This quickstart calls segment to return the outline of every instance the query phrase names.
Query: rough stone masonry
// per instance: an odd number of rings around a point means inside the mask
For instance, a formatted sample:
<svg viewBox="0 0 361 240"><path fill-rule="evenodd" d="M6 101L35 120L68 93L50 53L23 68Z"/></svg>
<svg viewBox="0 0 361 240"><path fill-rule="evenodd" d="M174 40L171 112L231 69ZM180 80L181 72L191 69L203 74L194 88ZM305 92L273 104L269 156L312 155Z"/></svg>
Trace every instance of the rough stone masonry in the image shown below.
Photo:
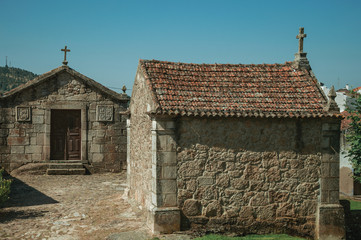
<svg viewBox="0 0 361 240"><path fill-rule="evenodd" d="M38 162L47 163L51 160L66 160L73 159L80 160L91 172L112 171L120 171L126 167L126 118L119 114L127 109L129 98L126 94L119 94L110 90L89 78L64 65L40 76L29 82L4 94L0 99L0 165L9 172L27 163ZM68 120L75 114L74 121ZM59 126L65 128L58 130Z"/></svg>
<svg viewBox="0 0 361 240"><path fill-rule="evenodd" d="M140 203L148 213L148 224L153 232L171 232L186 229L220 232L234 231L239 234L258 233L290 233L321 239L343 239L345 235L343 209L339 203L339 140L341 115L332 95L328 101L313 73L301 45L294 61L281 64L198 64L180 63L152 60L140 60L137 71L130 104L130 114L127 124L128 143L127 164L129 195ZM305 36L301 28L299 37L302 41Z"/></svg>

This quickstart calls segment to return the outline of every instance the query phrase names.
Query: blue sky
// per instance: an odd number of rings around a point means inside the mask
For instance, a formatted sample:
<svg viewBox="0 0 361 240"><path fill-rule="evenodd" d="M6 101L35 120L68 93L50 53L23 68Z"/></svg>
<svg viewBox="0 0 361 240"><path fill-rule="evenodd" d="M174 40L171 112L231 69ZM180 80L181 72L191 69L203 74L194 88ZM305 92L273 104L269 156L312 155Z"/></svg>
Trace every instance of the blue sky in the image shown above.
<svg viewBox="0 0 361 240"><path fill-rule="evenodd" d="M60 49L67 45L71 51L68 55L69 66L83 74L118 92L123 85L127 86L130 95L139 59L153 59L180 62L207 63L282 63L293 60L298 47L297 33L302 25L307 35L304 47L313 70L320 82L340 88L344 87L346 83L354 87L361 86L361 1L354 0L342 1L305 0L301 1L282 0L226 1L201 0L165 1L152 0L144 1L89 1L10 0L0 0L0 66L5 66L5 56L8 56L8 64L40 74L44 73L62 65L63 55Z"/></svg>

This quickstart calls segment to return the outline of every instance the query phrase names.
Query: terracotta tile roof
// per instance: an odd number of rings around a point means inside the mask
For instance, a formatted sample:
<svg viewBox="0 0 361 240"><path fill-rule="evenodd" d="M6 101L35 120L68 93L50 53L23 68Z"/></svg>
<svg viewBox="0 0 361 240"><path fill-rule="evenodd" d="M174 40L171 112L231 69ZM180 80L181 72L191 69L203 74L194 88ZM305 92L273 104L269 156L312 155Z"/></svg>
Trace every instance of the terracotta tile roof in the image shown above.
<svg viewBox="0 0 361 240"><path fill-rule="evenodd" d="M150 86L159 105L155 114L214 116L244 116L277 117L309 117L336 116L323 111L326 100L315 78L306 70L297 70L292 67L292 61L284 64L261 64L257 65L231 64L196 64L180 63L151 60L140 60L140 66Z"/></svg>
<svg viewBox="0 0 361 240"><path fill-rule="evenodd" d="M356 87L358 88L355 88L351 91L356 92L357 92L361 90L361 87Z"/></svg>

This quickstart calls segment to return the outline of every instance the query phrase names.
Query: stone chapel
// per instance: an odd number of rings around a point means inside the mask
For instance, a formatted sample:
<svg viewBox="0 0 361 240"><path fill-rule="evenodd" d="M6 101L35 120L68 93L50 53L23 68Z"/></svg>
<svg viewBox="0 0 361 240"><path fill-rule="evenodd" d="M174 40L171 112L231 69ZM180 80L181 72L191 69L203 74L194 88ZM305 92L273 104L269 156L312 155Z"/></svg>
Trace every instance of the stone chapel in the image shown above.
<svg viewBox="0 0 361 240"><path fill-rule="evenodd" d="M233 231L239 234L264 233L295 233L307 237L341 239L345 237L343 208L339 203L339 140L341 116L332 93L328 102L312 70L303 48L303 39L306 35L301 27L299 37L299 51L295 55L294 61L281 64L198 64L148 60L140 60L136 74L131 98L129 118L127 122L128 151L127 156L128 196L136 200L148 213L148 224L152 231L167 233L187 229L196 229L204 231Z"/></svg>
<svg viewBox="0 0 361 240"><path fill-rule="evenodd" d="M125 94L119 94L107 88L67 66L66 55L65 55L63 65L44 74L6 93L0 97L0 166L4 167L9 172L27 163L49 163L48 174L84 174L87 168L88 172L119 171L126 167L126 119L122 114L128 107L129 97ZM70 50L64 48L65 53Z"/></svg>

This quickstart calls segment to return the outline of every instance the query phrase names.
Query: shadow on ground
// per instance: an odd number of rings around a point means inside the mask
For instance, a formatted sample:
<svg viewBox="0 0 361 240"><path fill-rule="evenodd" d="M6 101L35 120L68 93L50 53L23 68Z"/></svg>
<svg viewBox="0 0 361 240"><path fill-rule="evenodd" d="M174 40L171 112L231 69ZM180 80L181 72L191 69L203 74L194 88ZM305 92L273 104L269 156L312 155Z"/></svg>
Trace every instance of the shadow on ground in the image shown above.
<svg viewBox="0 0 361 240"><path fill-rule="evenodd" d="M19 211L13 210L1 210L0 213L0 223L5 223L10 222L15 219L24 219L35 218L44 216L44 214L48 211L27 211L17 210Z"/></svg>
<svg viewBox="0 0 361 240"><path fill-rule="evenodd" d="M5 203L3 207L5 208L12 207L19 207L32 206L48 204L54 204L59 202L57 201L25 183L17 178L13 177L9 178L12 179L11 190L9 197L11 198Z"/></svg>
<svg viewBox="0 0 361 240"><path fill-rule="evenodd" d="M350 201L347 199L343 199L339 201L342 206L343 206L345 215L345 221L346 239L349 240L360 240L361 238L361 210L351 210L350 207Z"/></svg>
<svg viewBox="0 0 361 240"><path fill-rule="evenodd" d="M346 211L345 210L345 215L346 235L346 239L349 240L357 240L361 239L361 210L352 210L348 212Z"/></svg>

